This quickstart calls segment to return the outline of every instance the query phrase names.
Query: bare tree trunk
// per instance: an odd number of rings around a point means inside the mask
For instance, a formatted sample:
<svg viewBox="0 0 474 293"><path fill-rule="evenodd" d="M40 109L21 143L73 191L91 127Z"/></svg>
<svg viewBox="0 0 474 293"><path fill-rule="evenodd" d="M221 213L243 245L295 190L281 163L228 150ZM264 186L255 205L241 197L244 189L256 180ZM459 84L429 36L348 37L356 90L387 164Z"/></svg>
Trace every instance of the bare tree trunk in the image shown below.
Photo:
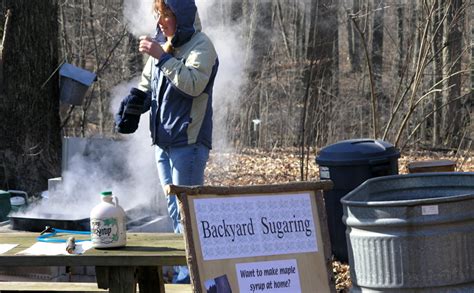
<svg viewBox="0 0 474 293"><path fill-rule="evenodd" d="M470 133L474 133L474 6L473 4L470 8L470 14L469 12L470 17L469 21L471 29L471 59L470 57L471 67L471 92L469 96L468 94L468 99L471 103L468 103L468 108L470 112L470 118L471 124Z"/></svg>
<svg viewBox="0 0 474 293"><path fill-rule="evenodd" d="M383 60L384 18L384 6L385 8L384 0L375 0L374 7L373 27L372 34L372 53L371 51L372 66L373 72L372 70L375 92L375 99L378 116L380 116L376 118L380 121L382 120L380 113L385 113L384 109L388 107L388 102L384 95L383 84L382 86L383 68ZM379 134L378 129L374 130L375 136L374 138L377 138Z"/></svg>
<svg viewBox="0 0 474 293"><path fill-rule="evenodd" d="M447 23L447 37L446 35L447 43L447 65L447 75L461 71L462 37L462 33L464 22L464 9L462 4L462 0L452 0L452 5L448 6ZM453 74L448 80L448 84L449 88L446 102L450 103L447 108L446 117L446 144L452 143L454 148L459 144L461 137L460 137L462 110L462 101L450 102L453 100L461 96L461 74Z"/></svg>
<svg viewBox="0 0 474 293"><path fill-rule="evenodd" d="M397 9L397 15L398 21L397 25L398 47L398 76L400 79L403 75L404 68L405 48L404 30L405 6L402 1L399 1Z"/></svg>
<svg viewBox="0 0 474 293"><path fill-rule="evenodd" d="M434 5L436 5L433 23L431 28L433 36L432 46L432 50L434 55L433 72L434 72L433 79L433 85L440 84L434 88L438 89L442 89L442 84L439 83L442 79L442 30L438 28L440 27L443 13L442 10L443 4L443 0L436 0ZM440 108L442 104L442 97L440 92L434 92L433 95L433 115L432 138L432 147L436 146L440 143L440 139L441 113Z"/></svg>
<svg viewBox="0 0 474 293"><path fill-rule="evenodd" d="M248 145L252 145L257 142L257 134L254 130L252 120L257 119L261 119L260 106L260 97L262 82L261 84L262 75L265 71L265 61L268 57L271 45L272 25L272 2L267 1L259 2L261 1L249 2L245 1L243 7L244 15L249 18L246 22L249 26L247 31L248 33L246 55L246 64L249 83L245 96L245 102L241 105L253 110L247 114L249 114L246 121L240 121L240 124L246 125L250 132L246 133L242 133L242 135L251 135L250 139L242 139L242 141L248 141ZM261 124L259 127L263 127Z"/></svg>
<svg viewBox="0 0 474 293"><path fill-rule="evenodd" d="M383 91L382 86L382 73L383 63L383 44L384 32L383 34L384 26L384 0L376 0L376 4L374 8L373 27L372 34L372 61L374 80L375 88L377 93L379 94Z"/></svg>
<svg viewBox="0 0 474 293"><path fill-rule="evenodd" d="M235 23L239 21L242 16L243 11L242 6L242 1L240 0L231 0L230 16L233 23Z"/></svg>
<svg viewBox="0 0 474 293"><path fill-rule="evenodd" d="M58 4L56 0L47 1L35 0L2 0L2 6L11 11L11 23L5 34L2 57L4 78L3 91L0 95L0 116L2 120L0 127L0 184L1 188L20 189L33 193L37 193L46 189L48 178L59 176L61 163L61 140L60 131L58 85L58 75L54 73L58 66Z"/></svg>
<svg viewBox="0 0 474 293"><path fill-rule="evenodd" d="M360 52L364 49L361 48L361 38L359 33L355 29L353 21L351 19L357 16L362 14L360 6L360 0L352 0L352 8L348 12L347 23L348 37L348 41L349 57L351 65L351 70L354 72L361 72ZM359 17L354 19L355 22L360 23Z"/></svg>
<svg viewBox="0 0 474 293"><path fill-rule="evenodd" d="M312 2L312 10L311 41L309 46L308 55L309 67L306 73L305 90L301 119L300 140L300 179L305 180L305 161L307 161L308 149L311 145L316 145L320 132L324 133L324 139L321 143L325 144L332 130L331 122L329 118L332 115L331 102L338 93L338 49L338 19L337 17L338 5L337 1L329 0L321 0ZM320 107L327 104L328 108Z"/></svg>

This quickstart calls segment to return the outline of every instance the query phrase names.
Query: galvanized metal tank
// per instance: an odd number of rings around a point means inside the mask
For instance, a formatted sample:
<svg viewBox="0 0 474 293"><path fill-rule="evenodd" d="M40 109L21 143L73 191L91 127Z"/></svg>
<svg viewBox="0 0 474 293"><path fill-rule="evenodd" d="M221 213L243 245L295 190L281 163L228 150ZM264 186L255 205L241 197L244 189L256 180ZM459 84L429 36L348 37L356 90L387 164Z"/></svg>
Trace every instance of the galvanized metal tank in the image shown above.
<svg viewBox="0 0 474 293"><path fill-rule="evenodd" d="M351 292L474 292L474 173L432 173L386 176L368 180L341 199L344 212L343 220L347 227L346 234L353 287Z"/></svg>

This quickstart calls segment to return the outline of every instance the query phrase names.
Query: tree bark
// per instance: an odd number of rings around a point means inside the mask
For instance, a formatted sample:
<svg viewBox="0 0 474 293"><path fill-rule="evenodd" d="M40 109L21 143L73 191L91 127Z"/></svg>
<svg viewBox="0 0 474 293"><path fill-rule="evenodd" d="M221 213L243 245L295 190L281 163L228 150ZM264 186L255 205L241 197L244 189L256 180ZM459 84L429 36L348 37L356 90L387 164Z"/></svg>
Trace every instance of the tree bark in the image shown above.
<svg viewBox="0 0 474 293"><path fill-rule="evenodd" d="M351 65L351 70L354 72L360 72L361 68L360 55L363 50L361 47L361 39L360 35L355 28L353 21L357 22L360 28L360 18L362 13L360 5L360 0L352 0L352 8L348 12L347 26L348 34L348 41L349 57ZM354 20L351 19L354 18Z"/></svg>
<svg viewBox="0 0 474 293"><path fill-rule="evenodd" d="M3 48L3 63L4 83L3 91L0 95L0 116L2 120L0 127L0 189L21 189L33 194L47 189L47 179L59 176L61 163L61 143L59 109L58 74L54 72L58 66L58 5L57 0L46 1L38 0L3 0L3 7L12 11L11 25L6 33Z"/></svg>
<svg viewBox="0 0 474 293"><path fill-rule="evenodd" d="M372 48L371 57L372 61L373 77L375 92L375 100L378 113L385 113L384 109L388 107L388 102L384 96L384 92L382 83L383 71L383 55L384 23L384 0L376 0L374 4L373 29L372 32ZM376 118L380 121L383 117ZM375 136L380 135L376 131Z"/></svg>
<svg viewBox="0 0 474 293"><path fill-rule="evenodd" d="M469 13L470 17L469 21L471 29L471 59L470 57L471 65L471 71L470 75L471 81L471 92L468 96L468 100L470 100L470 105L469 103L468 108L470 111L470 120L474 122L474 6L471 6L470 9L471 12ZM474 133L474 123L471 123L471 133Z"/></svg>
<svg viewBox="0 0 474 293"><path fill-rule="evenodd" d="M464 22L464 11L462 0L453 0L448 8L446 37L447 41L447 64L444 66L447 67L447 75L452 74L461 70L462 38L462 33ZM446 144L452 144L453 147L457 147L461 138L460 136L462 111L462 101L458 100L454 102L451 101L461 96L461 74L453 74L448 80L448 84L449 88L446 102L450 103L447 108L446 117Z"/></svg>
<svg viewBox="0 0 474 293"><path fill-rule="evenodd" d="M397 25L398 47L398 69L397 67L398 72L397 73L400 79L403 75L404 67L405 61L404 63L405 55L405 50L404 30L405 6L401 1L398 5L397 10L397 20L398 18Z"/></svg>
<svg viewBox="0 0 474 293"><path fill-rule="evenodd" d="M443 0L437 0L433 3L436 5L434 17L432 25L432 30L433 40L431 44L434 57L433 70L434 74L433 79L433 85L439 83L442 79L442 30L440 24L443 15L442 10L442 5ZM440 142L440 136L441 114L440 110L442 103L442 96L438 91L433 94L433 111L432 145L433 147L437 146ZM439 89L443 89L441 84L435 88Z"/></svg>

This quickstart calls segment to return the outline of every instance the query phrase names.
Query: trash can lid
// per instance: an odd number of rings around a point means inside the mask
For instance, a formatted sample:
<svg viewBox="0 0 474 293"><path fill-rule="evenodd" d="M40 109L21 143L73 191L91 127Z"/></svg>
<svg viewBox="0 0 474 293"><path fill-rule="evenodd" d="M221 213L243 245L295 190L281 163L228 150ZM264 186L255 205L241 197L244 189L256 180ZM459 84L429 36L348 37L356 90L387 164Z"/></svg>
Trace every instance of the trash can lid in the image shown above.
<svg viewBox="0 0 474 293"><path fill-rule="evenodd" d="M324 147L320 152L316 159L317 164L325 166L340 166L361 165L373 163L376 163L377 161L389 159L393 157L398 158L400 157L400 152L391 144L382 140L366 139L352 139L338 142L334 144Z"/></svg>

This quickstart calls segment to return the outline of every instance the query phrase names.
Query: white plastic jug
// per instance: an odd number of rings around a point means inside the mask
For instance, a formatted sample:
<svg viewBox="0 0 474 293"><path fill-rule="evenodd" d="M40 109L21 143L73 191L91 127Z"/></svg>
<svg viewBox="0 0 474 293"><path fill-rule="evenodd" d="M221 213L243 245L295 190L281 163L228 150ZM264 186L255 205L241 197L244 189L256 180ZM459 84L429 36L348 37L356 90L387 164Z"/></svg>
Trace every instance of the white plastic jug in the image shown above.
<svg viewBox="0 0 474 293"><path fill-rule="evenodd" d="M125 221L126 217L125 212L119 205L117 197L113 196L111 191L106 191L101 193L102 198L102 202L92 209L90 216L91 237L92 243L94 248L104 248L121 247L126 245L126 225Z"/></svg>

